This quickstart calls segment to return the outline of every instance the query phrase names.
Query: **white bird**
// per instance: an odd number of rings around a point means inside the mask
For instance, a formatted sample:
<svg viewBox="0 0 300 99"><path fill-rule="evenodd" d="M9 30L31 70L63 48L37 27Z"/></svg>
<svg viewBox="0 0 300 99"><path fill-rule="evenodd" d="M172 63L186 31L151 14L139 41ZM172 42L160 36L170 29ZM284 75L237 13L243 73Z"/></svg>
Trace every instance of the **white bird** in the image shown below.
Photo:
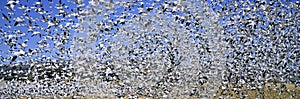
<svg viewBox="0 0 300 99"><path fill-rule="evenodd" d="M19 52L14 52L13 55L18 56L26 55L24 54L26 53L22 50L17 51Z"/></svg>
<svg viewBox="0 0 300 99"><path fill-rule="evenodd" d="M39 31L35 31L32 33L32 37L38 35L41 37L41 33Z"/></svg>

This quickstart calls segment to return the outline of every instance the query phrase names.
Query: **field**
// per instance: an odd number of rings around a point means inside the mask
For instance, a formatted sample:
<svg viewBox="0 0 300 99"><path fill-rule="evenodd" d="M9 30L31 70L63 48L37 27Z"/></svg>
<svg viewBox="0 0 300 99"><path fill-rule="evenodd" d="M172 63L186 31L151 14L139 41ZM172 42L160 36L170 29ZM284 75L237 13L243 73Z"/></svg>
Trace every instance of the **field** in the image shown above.
<svg viewBox="0 0 300 99"><path fill-rule="evenodd" d="M245 85L243 87L236 89L232 87L234 86L229 84L227 89L221 90L223 89L218 90L216 96L214 97L210 97L211 99L215 99L226 98L224 99L231 98L238 99L242 98L249 99L256 99L254 98L263 99L299 99L300 97L300 86L297 86L297 87L293 84L276 84L271 85L271 83L267 83L264 88L255 89L251 90L247 90ZM53 97L34 96L32 97L31 95L31 98L43 98L47 99L54 98L59 98L70 99L74 98L85 99L106 98L113 98L113 99L118 98L120 97L115 97L114 95L108 94L95 94L91 95L76 97L70 97L72 96L66 97L59 97L58 95ZM148 97L142 96L134 97L130 96L126 96L121 98L128 99L132 98L145 99L165 98L183 98L181 99L188 98L192 98L192 99L196 98L200 98L202 97L195 96L191 96L187 97L187 96L174 97L170 96L166 97ZM241 92L245 92L245 97L242 97L242 93L239 93L236 91L233 90L237 90ZM27 99L29 98L25 96L21 96L20 99ZM279 87L283 85L285 85L284 89Z"/></svg>

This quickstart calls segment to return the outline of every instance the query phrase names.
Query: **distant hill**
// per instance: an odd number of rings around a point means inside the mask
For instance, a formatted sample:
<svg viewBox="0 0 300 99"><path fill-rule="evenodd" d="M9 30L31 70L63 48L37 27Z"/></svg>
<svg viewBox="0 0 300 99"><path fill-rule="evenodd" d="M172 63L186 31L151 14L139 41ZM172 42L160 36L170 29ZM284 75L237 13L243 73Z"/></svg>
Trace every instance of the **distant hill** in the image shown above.
<svg viewBox="0 0 300 99"><path fill-rule="evenodd" d="M60 60L62 61L50 62L22 62L11 64L0 64L0 79L7 80L28 80L32 81L36 79L46 79L44 78L53 79L57 79L56 76L60 77L68 77L73 76L68 74L70 71L71 73L70 65L71 67L71 61L67 60Z"/></svg>

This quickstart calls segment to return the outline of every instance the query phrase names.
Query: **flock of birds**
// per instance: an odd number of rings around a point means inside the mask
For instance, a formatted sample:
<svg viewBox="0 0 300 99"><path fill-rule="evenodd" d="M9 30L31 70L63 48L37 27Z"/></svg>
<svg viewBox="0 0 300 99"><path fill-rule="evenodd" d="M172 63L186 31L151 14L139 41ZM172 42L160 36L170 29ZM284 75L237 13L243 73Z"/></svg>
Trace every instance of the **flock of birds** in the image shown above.
<svg viewBox="0 0 300 99"><path fill-rule="evenodd" d="M221 1L217 2L190 0L169 1L159 0L140 1L104 0L91 0L87 2L83 0L57 0L39 0L33 3L28 0L9 0L1 10L2 14L2 22L0 28L0 53L0 97L4 98L25 96L30 97L51 97L56 96L77 98L83 96L116 97L127 97L131 98L144 97L157 97L170 98L174 97L223 98L244 98L248 96L247 90L255 90L259 92L258 88L268 88L274 85L274 90L279 93L287 92L292 93L290 98L298 98L297 90L285 89L284 83L292 84L296 87L300 87L300 35L299 30L300 12L299 1L288 2L260 1ZM234 91L238 96L234 97L230 92ZM263 98L263 92L256 96ZM246 85L246 90L240 89ZM282 86L277 86L278 82Z"/></svg>

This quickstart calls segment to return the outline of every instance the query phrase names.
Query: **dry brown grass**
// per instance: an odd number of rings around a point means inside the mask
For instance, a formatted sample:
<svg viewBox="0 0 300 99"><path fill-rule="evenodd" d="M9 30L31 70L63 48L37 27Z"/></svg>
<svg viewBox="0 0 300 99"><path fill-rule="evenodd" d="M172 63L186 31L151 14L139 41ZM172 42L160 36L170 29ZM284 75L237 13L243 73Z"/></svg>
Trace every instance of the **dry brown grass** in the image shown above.
<svg viewBox="0 0 300 99"><path fill-rule="evenodd" d="M246 99L253 99L257 98L262 99L266 98L267 99L289 99L294 94L295 97L292 98L299 99L300 97L300 86L297 87L293 84L283 84L287 87L283 88L280 88L280 84L273 85L273 86L269 83L267 83L264 88L259 88L252 90L248 90L247 91L246 86L242 86L241 88L237 89L243 91L247 93ZM225 93L225 97L227 95L231 95L231 98L240 98L240 94L230 89L233 89L233 87L232 85L228 85L228 92L227 92L223 92L223 91L223 90L219 90L216 98L220 98L217 96L220 96L222 92L224 96L224 93ZM275 90L276 86L278 88Z"/></svg>

